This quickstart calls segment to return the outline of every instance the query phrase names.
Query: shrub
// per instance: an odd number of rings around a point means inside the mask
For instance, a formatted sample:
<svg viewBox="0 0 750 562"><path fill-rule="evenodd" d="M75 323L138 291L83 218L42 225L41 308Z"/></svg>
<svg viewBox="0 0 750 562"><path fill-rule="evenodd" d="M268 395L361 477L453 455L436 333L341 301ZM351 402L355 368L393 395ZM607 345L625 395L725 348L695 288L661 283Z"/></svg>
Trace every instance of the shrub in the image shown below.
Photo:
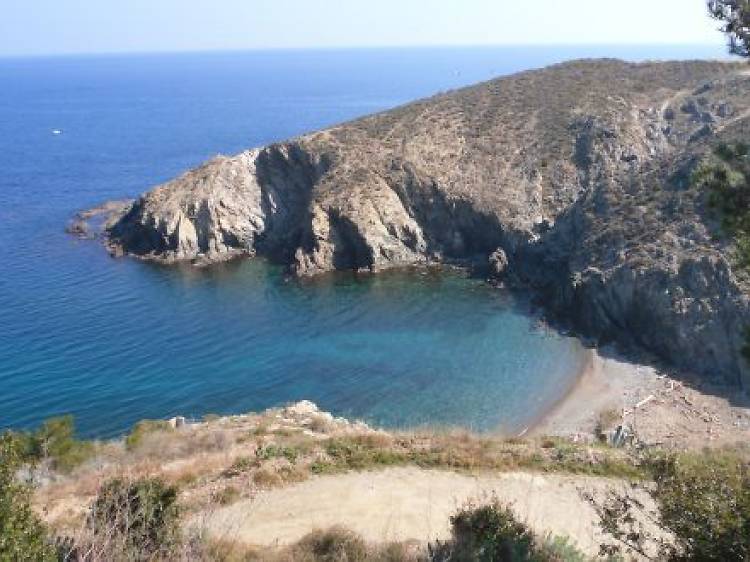
<svg viewBox="0 0 750 562"><path fill-rule="evenodd" d="M54 551L48 541L45 527L31 509L29 497L30 493L28 487L18 482L17 472L22 461L19 439L8 432L0 436L0 562L21 562L28 561L39 562L52 561L56 559Z"/></svg>
<svg viewBox="0 0 750 562"><path fill-rule="evenodd" d="M51 458L54 468L64 471L68 471L82 463L93 454L93 443L86 441L82 441L75 438L75 427L73 415L68 415L47 420L42 425L34 434L34 444L38 458Z"/></svg>
<svg viewBox="0 0 750 562"><path fill-rule="evenodd" d="M742 249L750 236L750 157L748 153L748 146L742 143L731 145L723 144L715 149L713 155L707 157L693 174L691 183L706 191L708 204L719 220L724 234L734 238L738 248L738 261L743 268L750 265Z"/></svg>
<svg viewBox="0 0 750 562"><path fill-rule="evenodd" d="M256 457L261 460L267 460L275 458L286 458L290 463L294 464L297 460L300 454L300 450L294 447L284 446L268 445L268 446L256 449Z"/></svg>
<svg viewBox="0 0 750 562"><path fill-rule="evenodd" d="M236 476L242 473L250 470L260 465L257 459L252 459L246 456L242 456L235 459L231 466L225 471L225 476Z"/></svg>
<svg viewBox="0 0 750 562"><path fill-rule="evenodd" d="M231 504L235 502L239 499L240 495L240 491L235 487L230 485L223 488L219 491L215 493L213 497L214 501L221 505L227 505Z"/></svg>
<svg viewBox="0 0 750 562"><path fill-rule="evenodd" d="M700 188L707 190L708 204L720 221L723 234L732 238L735 244L734 259L740 270L750 271L750 148L748 144L739 142L734 144L721 144L714 151L713 157L706 158L693 174L692 183ZM746 360L750 363L750 327L745 327L744 344L741 351Z"/></svg>
<svg viewBox="0 0 750 562"><path fill-rule="evenodd" d="M152 433L163 431L168 431L172 429L168 421L162 420L141 420L135 424L129 435L125 439L126 448L131 451L139 447L142 443L145 436Z"/></svg>
<svg viewBox="0 0 750 562"><path fill-rule="evenodd" d="M536 559L554 562L586 562L590 559L580 551L567 537L553 536L547 536L539 547L539 553Z"/></svg>
<svg viewBox="0 0 750 562"><path fill-rule="evenodd" d="M368 560L368 549L364 540L356 534L344 528L336 527L323 531L314 531L301 539L294 549L295 554L302 558L311 558L317 562L364 562Z"/></svg>
<svg viewBox="0 0 750 562"><path fill-rule="evenodd" d="M452 537L449 542L430 544L429 559L433 562L520 562L524 561L535 562L571 561L584 560L584 556L566 540L558 538L549 538L544 541L539 541L527 525L518 521L511 509L494 498L490 502L483 505L470 504L461 509L457 514L451 517Z"/></svg>
<svg viewBox="0 0 750 562"><path fill-rule="evenodd" d="M260 469L253 474L253 482L260 487L270 488L279 486L283 484L283 480L281 476L273 470L265 469Z"/></svg>
<svg viewBox="0 0 750 562"><path fill-rule="evenodd" d="M492 562L496 560L529 560L534 547L534 535L527 526L517 521L515 516L509 508L500 504L496 499L490 503L482 506L470 505L462 509L455 515L451 517L451 522L453 539L448 560L454 561L469 560Z"/></svg>
<svg viewBox="0 0 750 562"><path fill-rule="evenodd" d="M114 479L104 484L91 508L88 523L94 537L107 537L111 536L124 545L132 559L138 560L153 558L155 554L167 551L179 542L177 491L175 487L165 485L161 479L142 479L131 482L120 479Z"/></svg>
<svg viewBox="0 0 750 562"><path fill-rule="evenodd" d="M625 547L652 558L651 550L658 551L658 559L672 561L750 561L750 469L745 461L733 455L715 453L710 455L690 456L669 456L655 459L651 464L655 484L647 489L656 504L655 513L651 512L629 492L613 493L601 504L590 499L600 517L600 526L615 542L602 545L601 553L618 554ZM661 536L653 536L641 522L647 519L653 521L662 529Z"/></svg>
<svg viewBox="0 0 750 562"><path fill-rule="evenodd" d="M17 432L11 433L18 446L21 461L34 463L41 461L48 461L54 469L66 472L81 464L93 454L94 448L93 443L76 439L74 417L69 415L47 419L35 432Z"/></svg>

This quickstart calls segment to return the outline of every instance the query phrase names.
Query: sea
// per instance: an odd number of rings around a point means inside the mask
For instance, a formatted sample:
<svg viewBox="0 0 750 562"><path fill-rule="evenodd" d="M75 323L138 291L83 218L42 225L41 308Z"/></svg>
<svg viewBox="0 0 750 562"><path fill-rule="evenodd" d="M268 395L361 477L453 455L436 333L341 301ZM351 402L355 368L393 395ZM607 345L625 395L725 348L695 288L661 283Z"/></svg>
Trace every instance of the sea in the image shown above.
<svg viewBox="0 0 750 562"><path fill-rule="evenodd" d="M579 341L546 327L524 296L510 294L459 271L402 271L376 275L332 274L309 280L288 279L281 266L260 260L237 261L204 269L163 266L110 257L98 242L77 240L64 232L73 213L108 200L133 197L218 154L229 154L388 109L419 98L519 71L579 57L617 57L629 60L723 58L722 47L660 46L512 47L305 50L0 58L0 430L32 428L51 416L73 413L80 436L103 439L123 434L138 420L181 415L197 419L208 414L238 414L307 399L332 412L388 428L449 427L514 434L532 425L575 384L586 351Z"/></svg>

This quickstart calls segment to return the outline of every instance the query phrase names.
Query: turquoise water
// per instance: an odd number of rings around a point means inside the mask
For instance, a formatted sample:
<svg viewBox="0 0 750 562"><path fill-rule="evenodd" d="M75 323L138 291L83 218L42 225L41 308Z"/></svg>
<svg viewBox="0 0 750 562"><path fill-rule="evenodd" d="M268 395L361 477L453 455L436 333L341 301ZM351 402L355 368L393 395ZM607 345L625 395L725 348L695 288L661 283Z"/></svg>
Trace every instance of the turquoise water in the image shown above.
<svg viewBox="0 0 750 562"><path fill-rule="evenodd" d="M118 435L140 418L244 412L305 398L329 410L390 426L428 424L514 431L533 420L571 385L582 351L576 341L539 329L532 314L501 292L455 273L405 273L370 276L333 275L311 282L286 282L277 267L260 262L236 262L204 271L159 267L130 260L111 260L98 244L70 239L62 229L74 211L111 199L136 195L219 152L231 153L390 107L419 97L518 70L574 57L611 55L638 58L721 55L699 48L448 49L197 54L0 60L0 427L29 427L54 414L73 413L84 436Z"/></svg>

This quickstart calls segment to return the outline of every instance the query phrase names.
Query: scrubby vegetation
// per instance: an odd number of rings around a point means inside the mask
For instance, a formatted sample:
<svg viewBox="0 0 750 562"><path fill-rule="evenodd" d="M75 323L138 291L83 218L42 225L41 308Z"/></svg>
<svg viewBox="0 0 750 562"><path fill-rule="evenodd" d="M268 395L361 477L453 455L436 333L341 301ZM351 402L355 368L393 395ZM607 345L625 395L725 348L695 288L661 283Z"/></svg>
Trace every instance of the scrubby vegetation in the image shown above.
<svg viewBox="0 0 750 562"><path fill-rule="evenodd" d="M709 206L715 213L721 225L722 234L733 238L736 243L738 264L744 268L750 267L750 147L742 142L731 145L723 144L716 148L713 154L696 171L693 181L707 192Z"/></svg>
<svg viewBox="0 0 750 562"><path fill-rule="evenodd" d="M125 445L130 450L136 449L142 442L145 436L151 433L168 431L172 428L166 420L142 420L135 424L135 425L129 434L125 437Z"/></svg>
<svg viewBox="0 0 750 562"><path fill-rule="evenodd" d="M34 463L41 462L48 463L52 469L64 472L68 471L82 463L93 454L95 447L94 442L80 440L75 437L75 425L73 416L69 415L48 419L37 430L30 432L9 432L7 437L15 442L21 461Z"/></svg>
<svg viewBox="0 0 750 562"><path fill-rule="evenodd" d="M429 562L462 562L466 561L487 562L506 561L553 562L557 561L574 562L587 559L564 539L554 538L543 540L536 536L527 525L519 521L510 508L494 499L486 504L466 506L451 518L452 539L446 542L430 545L428 556Z"/></svg>
<svg viewBox="0 0 750 562"><path fill-rule="evenodd" d="M91 508L87 523L94 541L98 541L103 537L120 548L129 560L150 560L161 554L168 554L180 540L179 523L179 511L177 505L178 488L166 485L161 479L142 479L131 482L121 479L115 479L106 483L100 490Z"/></svg>
<svg viewBox="0 0 750 562"><path fill-rule="evenodd" d="M18 479L23 474L34 474L34 463L45 454L65 457L67 451L88 445L75 443L71 421L48 423L32 434L6 434L2 439L0 470L0 560L32 560L52 560L67 553L71 560L138 560L311 561L408 561L437 562L510 560L569 561L587 559L562 537L537 537L509 508L495 500L465 506L451 518L452 538L429 546L404 544L372 545L344 528L312 533L297 544L282 549L256 550L204 536L199 529L185 524L189 514L215 506L226 506L246 496L249 490L280 486L319 474L366 470L403 465L459 471L518 470L616 476L633 480L634 489L646 490L654 503L644 506L642 494L619 491L604 499L590 498L600 516L602 528L613 540L602 547L602 554L614 558L631 550L661 560L748 560L750 535L750 472L747 458L735 453L668 456L663 453L610 448L602 444L583 444L560 438L531 440L482 437L463 432L387 434L370 430L352 431L351 426L327 424L323 434L280 423L291 414L273 412L260 416L210 422L177 430L160 423L139 424L134 432L139 438L118 444L90 445L93 459L67 479L73 484L86 486L76 493L90 498L81 517L65 526L44 526L30 506L31 490ZM607 413L600 418L601 426L613 424L614 415ZM657 521L659 532L643 525L643 521ZM164 468L172 460L179 471ZM91 492L88 483L101 480Z"/></svg>
<svg viewBox="0 0 750 562"><path fill-rule="evenodd" d="M693 176L693 183L707 192L708 204L721 225L721 234L732 239L735 246L735 259L738 269L746 274L750 274L750 145L739 142L732 144L721 144L714 151L697 169ZM744 339L745 343L742 352L746 360L750 362L750 325L745 330Z"/></svg>
<svg viewBox="0 0 750 562"><path fill-rule="evenodd" d="M7 432L0 437L0 562L43 562L55 560L55 553L48 540L47 530L30 507L30 488L18 481L17 472L21 468L22 457L17 438Z"/></svg>
<svg viewBox="0 0 750 562"><path fill-rule="evenodd" d="M630 492L613 493L603 502L590 498L600 517L602 530L614 540L602 545L602 554L613 555L629 550L653 560L680 561L750 561L750 465L746 459L734 453L697 454L669 455L651 460L650 468L654 480L644 487L654 500L654 507L647 507ZM655 522L660 532L656 534L648 530L643 521Z"/></svg>
<svg viewBox="0 0 750 562"><path fill-rule="evenodd" d="M48 530L34 518L36 539L41 546L59 542L58 537L70 537L60 542L59 550L77 556L86 551L85 560L168 560L189 559L223 559L213 551L217 545L177 531L185 518L181 514L233 504L255 490L281 486L317 475L406 465L471 472L478 470L530 470L625 476L638 479L644 476L642 468L627 452L598 445L575 444L564 439L551 438L535 441L477 436L466 432L437 432L388 434L367 429L354 431L349 424L337 425L321 416L306 423L319 431L303 430L293 422L278 424L289 415L273 411L264 415L237 419L237 423L219 419L179 429L158 421L141 422L120 442L92 444L75 439L72 418L52 420L35 432L7 434L6 439L18 453L12 476L22 467L32 475L39 459L46 459L45 474L65 475L84 455L91 460L63 479L60 487L46 486L40 504L51 508L57 498L92 498L80 515L65 515ZM334 533L325 539L310 537L284 554L288 560L339 560L325 545L335 545ZM405 559L405 545L366 546L367 560L414 560L413 551ZM23 492L28 506L30 489L19 487ZM302 551L315 551L306 558L300 558ZM345 548L353 548L360 542L355 541ZM173 461L175 470L165 468Z"/></svg>
<svg viewBox="0 0 750 562"><path fill-rule="evenodd" d="M605 447L577 444L563 438L546 438L537 443L520 440L507 440L479 437L468 434L437 434L394 437L374 435L339 437L330 440L310 466L312 473L319 474L410 464L426 468L444 468L468 471L478 469L506 470L525 469L540 471L638 478L642 476L639 463L623 452Z"/></svg>

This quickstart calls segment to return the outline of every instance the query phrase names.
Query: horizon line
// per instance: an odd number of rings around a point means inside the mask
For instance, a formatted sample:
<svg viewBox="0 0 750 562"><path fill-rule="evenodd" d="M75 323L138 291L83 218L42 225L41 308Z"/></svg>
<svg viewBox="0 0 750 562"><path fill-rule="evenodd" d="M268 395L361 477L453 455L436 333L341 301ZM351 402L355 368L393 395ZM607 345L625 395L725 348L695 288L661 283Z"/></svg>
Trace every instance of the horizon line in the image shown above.
<svg viewBox="0 0 750 562"><path fill-rule="evenodd" d="M460 49L526 48L587 48L604 47L627 48L649 47L696 48L719 48L727 46L723 44L703 42L688 43L647 42L641 43L630 42L620 43L562 43L497 43L475 44L443 44L397 45L307 46L252 47L192 49L137 50L97 51L90 52L74 51L56 53L0 53L0 59L38 59L76 57L95 57L139 55L143 56L156 55L174 55L238 53L308 52L349 51L388 50ZM727 52L727 56L732 56Z"/></svg>

